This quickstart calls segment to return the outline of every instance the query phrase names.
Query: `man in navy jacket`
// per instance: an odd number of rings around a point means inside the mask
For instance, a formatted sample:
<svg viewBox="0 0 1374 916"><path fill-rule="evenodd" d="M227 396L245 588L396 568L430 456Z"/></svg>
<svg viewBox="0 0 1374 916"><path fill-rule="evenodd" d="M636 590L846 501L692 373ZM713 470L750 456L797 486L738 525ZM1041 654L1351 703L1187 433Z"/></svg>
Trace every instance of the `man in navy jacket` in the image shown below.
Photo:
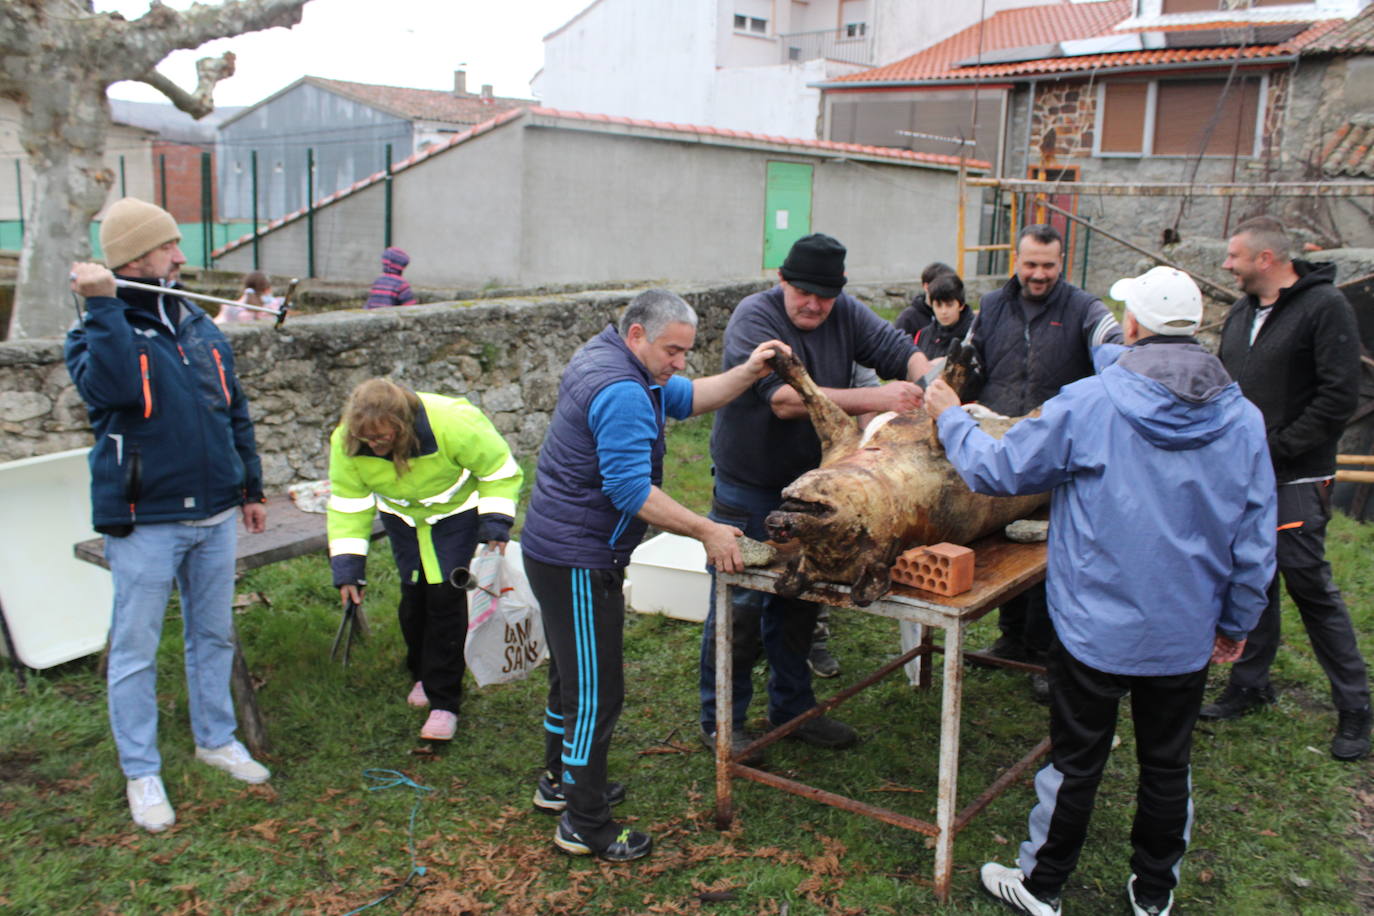
<svg viewBox="0 0 1374 916"><path fill-rule="evenodd" d="M236 719L229 687L233 655L231 624L238 514L253 533L265 528L261 474L247 402L235 376L233 353L221 332L203 311L173 293L117 288L112 270L92 262L73 265L72 290L86 298L85 316L68 332L64 360L87 406L96 441L89 455L94 527L105 536L105 552L115 584L107 674L109 713L134 823L156 833L176 821L160 777L161 759L157 746L156 655L171 585L178 583L184 628L189 707L197 759L250 783L264 783L271 775L235 738ZM114 203L102 221L100 235L106 263L125 279L161 287L184 261L177 224L165 210L132 197Z"/></svg>
<svg viewBox="0 0 1374 916"><path fill-rule="evenodd" d="M1106 759L1110 751L1121 697L1130 694L1140 777L1127 890L1135 916L1168 913L1192 822L1189 769L1192 731L1200 709L1209 661L1234 662L1263 609L1274 568L1275 499L1263 419L1222 367L1192 336L1203 314L1200 294L1191 279L1173 268L1160 267L1113 285L1112 296L1126 302L1125 340L1133 346L1104 345L1094 354L1101 373L1071 384L998 440L983 432L943 381L931 385L926 400L949 459L972 490L997 496L1051 491L1046 594L1056 636L1049 652L1051 762L1036 775L1037 804L1029 818L1029 839L1020 846L1019 869L988 862L980 872L985 889L1015 909L1038 916L1059 916L1059 893L1077 863Z"/></svg>

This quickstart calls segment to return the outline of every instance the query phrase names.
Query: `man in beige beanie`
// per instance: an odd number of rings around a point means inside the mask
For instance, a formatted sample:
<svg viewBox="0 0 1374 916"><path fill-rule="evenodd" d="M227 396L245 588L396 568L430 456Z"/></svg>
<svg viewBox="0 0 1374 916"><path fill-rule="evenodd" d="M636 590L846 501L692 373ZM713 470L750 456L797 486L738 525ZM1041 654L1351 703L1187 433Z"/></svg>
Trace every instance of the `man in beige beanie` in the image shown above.
<svg viewBox="0 0 1374 916"><path fill-rule="evenodd" d="M176 822L160 776L161 760L157 746L156 655L172 583L180 588L189 707L197 759L248 783L264 783L271 775L234 737L237 724L229 687L232 658L232 609L237 531L234 516L240 512L250 533L265 529L261 473L248 406L235 375L233 350L208 315L168 286L169 277L184 263L177 223L164 209L127 197L109 208L99 232L107 266L79 262L72 269L72 290L86 298L85 316L67 335L64 359L87 406L96 441L89 455L94 528L105 535L105 552L115 583L107 675L109 716L135 824L156 833ZM168 289L165 293L116 286L115 275Z"/></svg>

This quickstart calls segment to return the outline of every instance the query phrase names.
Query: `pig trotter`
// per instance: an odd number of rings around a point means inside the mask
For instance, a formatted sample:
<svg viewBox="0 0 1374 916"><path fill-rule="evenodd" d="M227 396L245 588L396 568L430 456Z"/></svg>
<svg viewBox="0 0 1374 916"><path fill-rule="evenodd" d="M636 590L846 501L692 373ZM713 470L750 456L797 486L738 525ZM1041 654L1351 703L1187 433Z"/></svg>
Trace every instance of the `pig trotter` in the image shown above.
<svg viewBox="0 0 1374 916"><path fill-rule="evenodd" d="M783 571L779 576L774 586L776 594L785 598L794 598L803 592L810 584L809 577L801 570L803 558L799 555L791 558Z"/></svg>
<svg viewBox="0 0 1374 916"><path fill-rule="evenodd" d="M946 362L941 376L960 397L961 404L976 400L982 390L985 380L974 347L955 340L947 354Z"/></svg>
<svg viewBox="0 0 1374 916"><path fill-rule="evenodd" d="M891 586L890 564L876 562L866 566L851 587L851 599L857 607L866 607L888 592Z"/></svg>

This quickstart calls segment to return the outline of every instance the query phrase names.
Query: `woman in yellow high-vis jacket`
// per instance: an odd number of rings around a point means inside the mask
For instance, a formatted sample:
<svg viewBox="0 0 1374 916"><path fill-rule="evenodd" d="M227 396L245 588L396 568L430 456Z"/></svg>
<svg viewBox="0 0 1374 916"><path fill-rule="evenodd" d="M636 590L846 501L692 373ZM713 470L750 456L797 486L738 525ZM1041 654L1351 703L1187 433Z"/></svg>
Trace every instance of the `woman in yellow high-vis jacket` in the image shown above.
<svg viewBox="0 0 1374 916"><path fill-rule="evenodd" d="M420 737L431 740L450 740L455 734L463 673L467 617L466 593L448 582L452 571L467 567L479 541L505 552L523 475L503 438L484 414L465 399L411 391L385 378L373 378L358 385L349 397L341 421L331 437L328 533L333 580L343 601L362 602L366 560L375 513L380 510L400 574L401 596L398 614L414 684L406 701L414 707L432 707Z"/></svg>

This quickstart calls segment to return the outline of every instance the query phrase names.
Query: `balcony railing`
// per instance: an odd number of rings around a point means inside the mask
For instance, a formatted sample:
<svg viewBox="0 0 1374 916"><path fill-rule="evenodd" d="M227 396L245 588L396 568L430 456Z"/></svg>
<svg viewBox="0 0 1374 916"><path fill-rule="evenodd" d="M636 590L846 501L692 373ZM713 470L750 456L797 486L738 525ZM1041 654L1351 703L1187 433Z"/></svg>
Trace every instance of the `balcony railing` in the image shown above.
<svg viewBox="0 0 1374 916"><path fill-rule="evenodd" d="M820 58L856 64L873 65L873 42L866 23L860 22L847 24L836 29L780 34L778 37L781 49L781 63L806 61Z"/></svg>

